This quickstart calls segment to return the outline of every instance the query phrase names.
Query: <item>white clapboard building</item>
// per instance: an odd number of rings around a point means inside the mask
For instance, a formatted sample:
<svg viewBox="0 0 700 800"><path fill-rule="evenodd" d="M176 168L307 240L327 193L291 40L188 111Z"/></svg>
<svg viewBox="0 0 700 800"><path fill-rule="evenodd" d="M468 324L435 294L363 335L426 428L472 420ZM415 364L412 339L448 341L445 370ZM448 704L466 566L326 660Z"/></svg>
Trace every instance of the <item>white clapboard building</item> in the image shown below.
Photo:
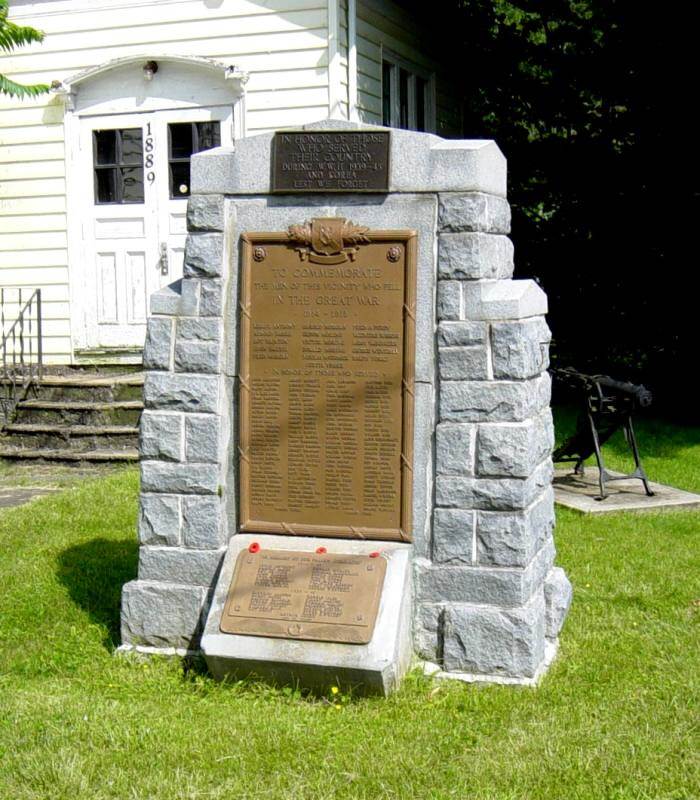
<svg viewBox="0 0 700 800"><path fill-rule="evenodd" d="M53 84L51 93L30 101L0 97L0 289L4 289L5 327L13 317L13 289L42 290L44 359L50 364L139 363L150 293L181 276L191 154L210 147L231 145L236 138L333 117L436 132L445 137L462 135L460 104L447 76L439 69L440 44L426 39L425 27L407 5L387 0L10 0L10 20L45 31L45 41L0 57L0 72L20 82Z"/></svg>

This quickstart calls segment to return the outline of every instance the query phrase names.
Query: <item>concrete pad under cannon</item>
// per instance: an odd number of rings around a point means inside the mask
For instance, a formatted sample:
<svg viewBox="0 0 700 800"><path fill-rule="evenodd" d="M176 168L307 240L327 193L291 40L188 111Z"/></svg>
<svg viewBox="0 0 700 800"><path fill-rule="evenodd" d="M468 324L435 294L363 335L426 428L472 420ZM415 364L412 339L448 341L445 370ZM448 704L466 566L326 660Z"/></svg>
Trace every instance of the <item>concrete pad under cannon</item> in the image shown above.
<svg viewBox="0 0 700 800"><path fill-rule="evenodd" d="M392 542L356 541L257 534L238 534L231 538L215 590L201 643L208 667L215 678L242 678L253 675L274 683L297 685L301 688L324 692L333 684L360 694L387 695L397 687L410 662L412 650L411 627L410 545ZM258 542L261 548L302 552L313 552L322 545L330 553L363 555L379 550L388 563L372 640L366 645L348 644L221 633L220 623L238 554L253 542Z"/></svg>
<svg viewBox="0 0 700 800"><path fill-rule="evenodd" d="M556 469L553 483L556 504L576 510L582 513L598 514L625 511L643 511L650 510L696 508L700 507L700 495L650 481L649 486L654 493L651 497L646 495L642 482L638 479L629 479L607 483L606 488L608 495L604 500L596 500L599 495L598 467L586 467L584 476L574 474L573 469ZM622 474L608 471L614 476Z"/></svg>

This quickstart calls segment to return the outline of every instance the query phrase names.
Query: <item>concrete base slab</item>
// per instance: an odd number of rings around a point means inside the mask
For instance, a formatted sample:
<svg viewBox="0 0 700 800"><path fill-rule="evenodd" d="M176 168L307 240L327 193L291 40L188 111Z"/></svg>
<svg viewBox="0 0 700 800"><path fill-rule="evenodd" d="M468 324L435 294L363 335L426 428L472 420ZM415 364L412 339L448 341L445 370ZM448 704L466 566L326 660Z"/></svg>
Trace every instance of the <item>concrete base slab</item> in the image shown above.
<svg viewBox="0 0 700 800"><path fill-rule="evenodd" d="M609 496L602 500L595 500L599 496L598 467L585 467L585 476L575 475L571 469L556 469L553 484L556 504L574 509L582 513L596 514L623 511L640 511L669 508L700 508L700 495L674 488L666 485L650 482L650 487L655 495L650 497L646 495L642 482L637 479L615 481L606 485ZM621 474L610 471L611 476Z"/></svg>
<svg viewBox="0 0 700 800"><path fill-rule="evenodd" d="M214 677L239 679L251 675L279 684L292 684L315 691L326 692L332 684L351 690L355 693L387 695L397 687L411 660L412 649L411 626L410 545L391 542L340 540L260 534L238 534L231 539L217 583L201 643L207 665ZM363 555L379 550L388 563L375 628L371 641L365 645L310 641L222 633L219 626L238 554L255 541L264 549L274 549L313 553L319 546L325 547L328 553Z"/></svg>

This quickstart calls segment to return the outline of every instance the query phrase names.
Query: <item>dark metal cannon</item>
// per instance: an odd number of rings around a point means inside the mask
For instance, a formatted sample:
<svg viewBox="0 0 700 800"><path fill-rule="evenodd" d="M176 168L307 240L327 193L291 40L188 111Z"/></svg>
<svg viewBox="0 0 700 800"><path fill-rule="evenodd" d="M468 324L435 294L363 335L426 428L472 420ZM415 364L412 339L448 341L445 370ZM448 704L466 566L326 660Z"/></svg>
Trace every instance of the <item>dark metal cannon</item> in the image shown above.
<svg viewBox="0 0 700 800"><path fill-rule="evenodd" d="M611 481L635 478L641 480L648 496L653 496L646 474L642 466L632 423L632 413L641 408L650 407L652 400L651 392L643 386L617 381L605 375L587 375L570 368L549 370L555 380L573 390L582 403L576 425L576 431L553 454L553 462L575 462L574 473L584 475L584 461L594 453L598 462L600 494L596 499L602 500L607 497L606 484ZM623 476L612 475L606 470L601 449L604 444L621 428L635 461L635 471Z"/></svg>

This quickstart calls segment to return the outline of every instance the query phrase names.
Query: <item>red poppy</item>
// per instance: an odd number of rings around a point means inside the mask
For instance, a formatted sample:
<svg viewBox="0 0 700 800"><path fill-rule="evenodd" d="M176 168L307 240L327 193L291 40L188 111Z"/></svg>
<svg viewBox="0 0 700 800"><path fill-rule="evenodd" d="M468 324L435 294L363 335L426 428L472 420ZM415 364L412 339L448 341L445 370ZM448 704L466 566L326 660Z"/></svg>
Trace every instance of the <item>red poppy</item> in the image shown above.
<svg viewBox="0 0 700 800"><path fill-rule="evenodd" d="M327 548L323 546L321 546L317 548L315 552L318 554L323 554L327 553Z"/></svg>
<svg viewBox="0 0 700 800"><path fill-rule="evenodd" d="M248 551L251 553L255 553L259 552L260 548L260 544L257 542L253 542L248 546Z"/></svg>
<svg viewBox="0 0 700 800"><path fill-rule="evenodd" d="M374 551L369 554L370 559L371 558L376 558L380 556L380 552L378 551Z"/></svg>

